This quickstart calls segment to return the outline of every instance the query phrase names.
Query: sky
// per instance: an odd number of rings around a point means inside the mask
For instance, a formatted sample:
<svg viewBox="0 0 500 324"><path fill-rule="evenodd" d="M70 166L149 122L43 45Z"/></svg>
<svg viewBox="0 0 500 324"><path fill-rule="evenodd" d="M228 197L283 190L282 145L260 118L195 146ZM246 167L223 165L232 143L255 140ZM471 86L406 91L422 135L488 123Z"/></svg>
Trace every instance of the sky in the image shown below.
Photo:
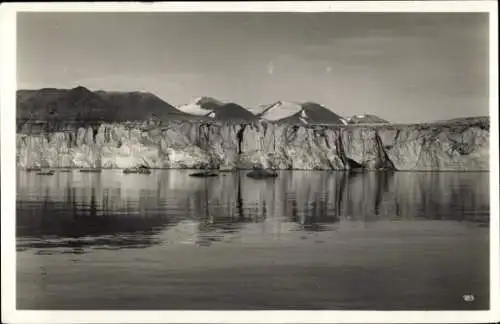
<svg viewBox="0 0 500 324"><path fill-rule="evenodd" d="M35 89L47 87L70 88L81 85L93 90L150 91L174 106L184 104L201 95L238 103L248 108L280 101L314 101L345 117L363 113L374 114L392 122L413 122L439 120L460 117L488 115L488 15L482 13L194 13L35 13L24 12L17 15L17 83L19 89Z"/></svg>

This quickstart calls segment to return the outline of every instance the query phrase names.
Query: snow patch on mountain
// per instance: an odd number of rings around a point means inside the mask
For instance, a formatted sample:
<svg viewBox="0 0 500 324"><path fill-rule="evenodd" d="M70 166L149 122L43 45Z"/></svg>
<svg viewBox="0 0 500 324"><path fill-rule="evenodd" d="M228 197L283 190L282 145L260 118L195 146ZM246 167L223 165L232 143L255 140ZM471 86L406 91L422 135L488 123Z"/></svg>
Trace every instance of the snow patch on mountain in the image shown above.
<svg viewBox="0 0 500 324"><path fill-rule="evenodd" d="M246 108L232 102L225 102L209 97L198 97L186 105L179 107L181 111L195 115L208 117L213 119L229 121L230 120L255 120L256 116Z"/></svg>
<svg viewBox="0 0 500 324"><path fill-rule="evenodd" d="M307 125L308 123L308 122L305 118L301 117L299 117L299 119L303 124Z"/></svg>
<svg viewBox="0 0 500 324"><path fill-rule="evenodd" d="M181 106L177 108L186 113L199 116L206 116L213 112L212 108L215 104L215 106L219 106L224 105L224 102L210 97L197 97L187 104ZM211 117L216 115L214 113Z"/></svg>
<svg viewBox="0 0 500 324"><path fill-rule="evenodd" d="M210 113L212 111L204 109L199 106L195 104L188 104L186 105L185 105L178 107L178 109L186 113L199 116L204 116Z"/></svg>
<svg viewBox="0 0 500 324"><path fill-rule="evenodd" d="M263 113L265 109L269 107L269 105L259 105L255 107L248 107L247 110L248 110L255 115L259 115Z"/></svg>
<svg viewBox="0 0 500 324"><path fill-rule="evenodd" d="M352 124L376 124L389 123L388 121L381 118L377 116L369 114L356 114L349 119L349 123Z"/></svg>
<svg viewBox="0 0 500 324"><path fill-rule="evenodd" d="M302 106L300 103L294 102L279 101L266 107L260 115L261 118L272 121L275 121L289 117L290 117L298 113L302 110Z"/></svg>

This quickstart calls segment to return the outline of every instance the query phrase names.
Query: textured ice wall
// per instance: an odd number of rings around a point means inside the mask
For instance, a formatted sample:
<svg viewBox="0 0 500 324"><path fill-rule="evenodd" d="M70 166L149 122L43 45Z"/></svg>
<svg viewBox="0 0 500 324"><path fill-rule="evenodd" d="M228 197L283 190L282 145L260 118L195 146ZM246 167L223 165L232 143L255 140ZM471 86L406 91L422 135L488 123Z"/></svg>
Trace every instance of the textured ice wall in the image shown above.
<svg viewBox="0 0 500 324"><path fill-rule="evenodd" d="M344 170L353 168L411 170L489 170L489 121L482 119L459 124L383 126L350 126L346 127L277 125L265 122L257 122L244 124L196 123L187 122L153 126L144 124L106 124L84 127L64 127L56 131L35 131L26 126L19 130L17 137L17 159L19 167L86 167L123 168L144 165L154 168L208 168L244 169L256 166L279 169Z"/></svg>

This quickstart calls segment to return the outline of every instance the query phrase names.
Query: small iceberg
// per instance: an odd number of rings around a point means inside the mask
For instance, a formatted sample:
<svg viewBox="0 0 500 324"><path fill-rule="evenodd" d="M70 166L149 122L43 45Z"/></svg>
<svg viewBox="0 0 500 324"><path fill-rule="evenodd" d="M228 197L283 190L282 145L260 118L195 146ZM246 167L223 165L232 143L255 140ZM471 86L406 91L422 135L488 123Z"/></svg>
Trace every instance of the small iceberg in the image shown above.
<svg viewBox="0 0 500 324"><path fill-rule="evenodd" d="M189 174L189 176L194 177L214 177L218 176L218 173L210 171L202 171L204 172L200 172Z"/></svg>
<svg viewBox="0 0 500 324"><path fill-rule="evenodd" d="M100 169L81 169L78 171L82 172L87 173L100 173L103 171Z"/></svg>
<svg viewBox="0 0 500 324"><path fill-rule="evenodd" d="M124 174L151 174L151 172L148 167L144 166L139 166L141 167L128 168L124 170L123 171Z"/></svg>
<svg viewBox="0 0 500 324"><path fill-rule="evenodd" d="M248 178L249 177L255 179L262 179L271 178L275 178L279 175L277 173L273 171L269 171L264 169L254 169L254 170L246 174Z"/></svg>
<svg viewBox="0 0 500 324"><path fill-rule="evenodd" d="M49 171L41 171L36 174L38 175L54 175L55 173L55 171L51 170L47 170Z"/></svg>

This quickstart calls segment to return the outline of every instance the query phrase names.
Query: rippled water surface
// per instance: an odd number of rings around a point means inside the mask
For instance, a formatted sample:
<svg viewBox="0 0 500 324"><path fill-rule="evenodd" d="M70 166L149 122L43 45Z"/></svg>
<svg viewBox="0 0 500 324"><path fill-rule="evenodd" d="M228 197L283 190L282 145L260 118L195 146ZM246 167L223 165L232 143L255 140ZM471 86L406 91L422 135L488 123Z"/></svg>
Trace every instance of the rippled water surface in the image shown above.
<svg viewBox="0 0 500 324"><path fill-rule="evenodd" d="M245 177L245 172L223 173L217 178L191 178L187 170L153 170L151 175L123 174L118 170L105 170L100 174L82 173L75 171L50 176L18 171L17 192L17 308L22 309L366 309L388 310L407 309L489 309L489 173L406 173L355 173L316 171L281 171L277 179L257 180Z"/></svg>

